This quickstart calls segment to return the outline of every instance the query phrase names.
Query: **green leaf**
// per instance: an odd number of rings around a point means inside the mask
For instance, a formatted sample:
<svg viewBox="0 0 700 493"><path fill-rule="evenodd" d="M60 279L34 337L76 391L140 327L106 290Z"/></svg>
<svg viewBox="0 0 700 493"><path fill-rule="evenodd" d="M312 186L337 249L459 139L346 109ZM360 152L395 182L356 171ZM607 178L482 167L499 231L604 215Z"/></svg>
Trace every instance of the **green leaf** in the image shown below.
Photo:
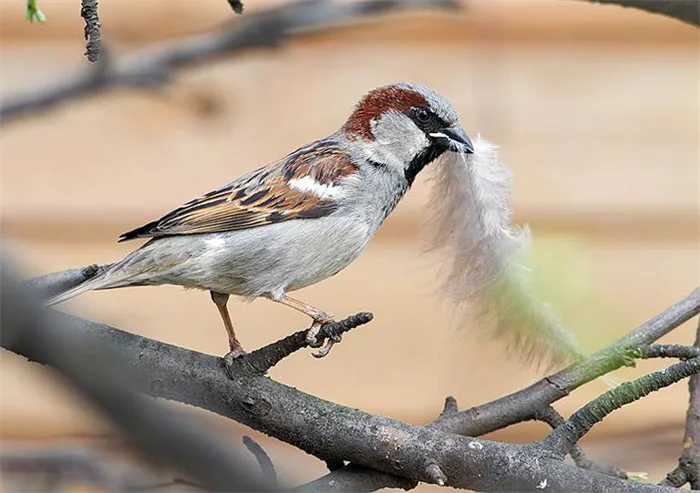
<svg viewBox="0 0 700 493"><path fill-rule="evenodd" d="M37 7L37 0L27 0L26 5L25 15L25 19L32 23L36 20L40 23L44 23L46 21L46 17L41 10Z"/></svg>

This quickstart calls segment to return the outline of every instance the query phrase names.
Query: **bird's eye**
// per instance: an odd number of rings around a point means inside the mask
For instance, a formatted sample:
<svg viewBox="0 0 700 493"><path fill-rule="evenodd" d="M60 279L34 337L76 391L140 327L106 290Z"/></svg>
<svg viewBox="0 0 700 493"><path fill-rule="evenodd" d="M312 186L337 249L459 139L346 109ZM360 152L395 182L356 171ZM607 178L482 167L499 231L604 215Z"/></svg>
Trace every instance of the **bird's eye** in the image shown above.
<svg viewBox="0 0 700 493"><path fill-rule="evenodd" d="M430 118L430 114L427 110L423 108L420 108L416 110L415 114L416 118L419 122L424 124L429 122Z"/></svg>

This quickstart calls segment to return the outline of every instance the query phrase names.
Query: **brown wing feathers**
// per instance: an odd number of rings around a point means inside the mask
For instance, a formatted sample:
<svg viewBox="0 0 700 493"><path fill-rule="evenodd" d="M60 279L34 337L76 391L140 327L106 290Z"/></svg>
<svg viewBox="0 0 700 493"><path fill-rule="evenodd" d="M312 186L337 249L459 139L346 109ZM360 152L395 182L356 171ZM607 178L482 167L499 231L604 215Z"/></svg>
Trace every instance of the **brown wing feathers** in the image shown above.
<svg viewBox="0 0 700 493"><path fill-rule="evenodd" d="M357 169L344 150L331 141L319 141L299 149L282 160L243 176L225 187L208 193L183 205L159 219L121 235L119 242L137 238L230 231L266 225L292 219L308 219L326 216L338 208L335 201L292 188L288 185L291 180L309 177L321 185L336 185L344 178L355 173Z"/></svg>

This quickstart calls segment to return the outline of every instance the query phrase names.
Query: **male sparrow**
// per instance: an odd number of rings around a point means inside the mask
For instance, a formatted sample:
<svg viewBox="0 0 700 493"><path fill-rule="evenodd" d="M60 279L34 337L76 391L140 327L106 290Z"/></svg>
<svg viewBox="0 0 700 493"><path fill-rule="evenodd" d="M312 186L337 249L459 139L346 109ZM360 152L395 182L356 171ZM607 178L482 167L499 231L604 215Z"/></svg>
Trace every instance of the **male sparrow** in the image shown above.
<svg viewBox="0 0 700 493"><path fill-rule="evenodd" d="M473 145L460 124L457 114L449 102L426 87L407 83L399 83L374 89L363 97L341 129L327 137L300 148L278 161L244 175L227 185L188 202L158 219L121 235L119 241L150 237L148 242L93 278L48 300L49 305L60 303L88 291L131 286L171 284L210 291L211 297L219 311L228 334L230 351L225 358L228 363L245 352L236 336L227 308L229 294L251 299L262 296L307 314L313 321L308 334L309 344L318 348L317 336L323 324L333 321L332 316L286 294L335 275L356 259L424 167L446 152L473 153ZM329 339L316 356L325 356L334 342Z"/></svg>

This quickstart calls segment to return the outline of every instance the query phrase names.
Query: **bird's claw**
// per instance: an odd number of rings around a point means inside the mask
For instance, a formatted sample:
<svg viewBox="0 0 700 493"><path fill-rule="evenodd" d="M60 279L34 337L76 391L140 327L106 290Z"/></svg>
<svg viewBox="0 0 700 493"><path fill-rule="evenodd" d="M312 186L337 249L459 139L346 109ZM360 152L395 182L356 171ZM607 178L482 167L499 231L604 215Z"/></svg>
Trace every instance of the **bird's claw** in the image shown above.
<svg viewBox="0 0 700 493"><path fill-rule="evenodd" d="M240 346L237 347L230 350L223 358L224 363L227 371L232 376L232 369L235 360L247 354L247 352Z"/></svg>
<svg viewBox="0 0 700 493"><path fill-rule="evenodd" d="M325 357L330 351L332 349L333 345L342 341L342 334L333 334L327 336L321 332L327 332L327 329L336 323L333 319L326 321L315 321L309 329L306 336L306 340L309 347L316 348L320 348L318 352L313 352L312 355L317 358Z"/></svg>

